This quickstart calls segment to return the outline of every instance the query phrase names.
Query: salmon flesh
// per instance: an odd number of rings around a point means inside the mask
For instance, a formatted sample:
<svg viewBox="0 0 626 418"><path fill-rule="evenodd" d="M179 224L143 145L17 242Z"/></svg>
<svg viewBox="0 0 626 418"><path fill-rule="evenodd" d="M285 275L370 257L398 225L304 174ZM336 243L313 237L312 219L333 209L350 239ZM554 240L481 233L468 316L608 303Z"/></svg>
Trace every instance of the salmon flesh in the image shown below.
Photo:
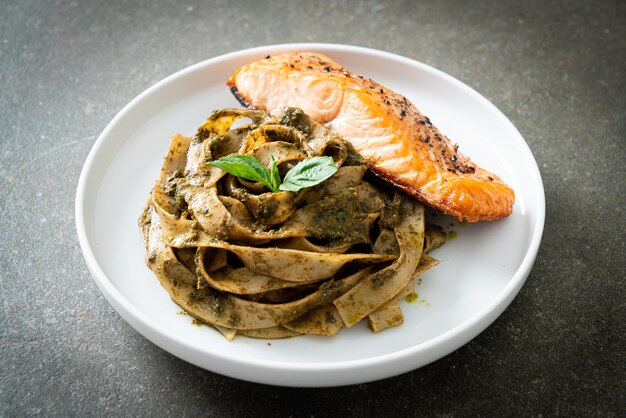
<svg viewBox="0 0 626 418"><path fill-rule="evenodd" d="M352 73L330 58L319 53L299 52L270 57L242 66L235 71L227 83L233 93L243 105L267 111L284 106L298 107L317 122L324 124L345 140L349 141L367 162L375 174L428 205L461 221L495 220L511 214L515 198L513 190L496 175L476 165L466 156L405 97L361 75Z"/></svg>

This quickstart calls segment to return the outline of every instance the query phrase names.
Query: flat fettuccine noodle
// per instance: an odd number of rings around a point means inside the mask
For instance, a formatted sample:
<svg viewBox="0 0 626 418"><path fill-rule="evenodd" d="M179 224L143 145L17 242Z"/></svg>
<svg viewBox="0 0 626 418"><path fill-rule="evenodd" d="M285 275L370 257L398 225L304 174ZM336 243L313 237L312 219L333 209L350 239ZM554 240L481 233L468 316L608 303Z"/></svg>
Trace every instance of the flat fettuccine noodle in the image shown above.
<svg viewBox="0 0 626 418"><path fill-rule="evenodd" d="M413 291L413 280L438 262L425 252L442 245L446 236L440 229L425 224L424 206L397 191L382 188L369 180L366 166L349 144L295 108L282 108L269 113L240 109L223 109L212 113L192 138L177 134L173 136L159 176L139 221L147 255L146 262L175 303L200 322L211 325L230 341L239 335L254 338L284 338L307 334L331 336L367 317L370 328L375 332L401 324L404 318L398 300ZM327 156L332 158L338 169L332 177L318 185L295 192L272 192L260 183L236 177L206 163L234 153L251 155L268 168L275 161L282 179L298 162L308 157ZM249 119L251 123L232 128L237 119Z"/></svg>

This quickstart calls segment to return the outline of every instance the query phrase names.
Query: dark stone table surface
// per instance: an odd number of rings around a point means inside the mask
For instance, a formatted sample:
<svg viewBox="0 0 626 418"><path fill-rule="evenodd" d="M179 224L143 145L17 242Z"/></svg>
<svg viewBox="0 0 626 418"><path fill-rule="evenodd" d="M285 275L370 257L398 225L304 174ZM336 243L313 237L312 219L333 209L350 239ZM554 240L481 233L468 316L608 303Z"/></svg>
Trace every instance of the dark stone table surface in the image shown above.
<svg viewBox="0 0 626 418"><path fill-rule="evenodd" d="M352 1L101 1L24 1L0 2L0 214L0 271L2 310L0 321L0 416L46 415L63 416L262 416L270 414L285 416L626 416L626 320L624 207L626 184L626 2L622 1ZM543 176L547 206L545 232L535 266L515 301L490 328L459 350L419 370L382 381L339 388L313 389L280 388L238 381L194 367L155 346L127 325L100 294L83 261L74 226L74 196L81 167L98 134L125 104L156 81L191 64L227 52L260 45L292 42L329 42L368 46L417 59L453 75L482 93L511 119L531 147Z"/></svg>

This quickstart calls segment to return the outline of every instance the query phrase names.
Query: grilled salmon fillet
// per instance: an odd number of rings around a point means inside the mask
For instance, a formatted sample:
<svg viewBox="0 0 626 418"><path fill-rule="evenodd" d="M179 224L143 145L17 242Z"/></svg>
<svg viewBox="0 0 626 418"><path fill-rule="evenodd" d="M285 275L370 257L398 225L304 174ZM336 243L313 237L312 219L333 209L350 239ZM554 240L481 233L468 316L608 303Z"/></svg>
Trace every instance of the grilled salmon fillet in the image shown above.
<svg viewBox="0 0 626 418"><path fill-rule="evenodd" d="M514 202L514 192L496 175L479 167L463 154L406 98L367 78L351 72L330 58L318 53L300 52L271 57L242 66L236 70L227 83L233 93L243 105L267 111L283 106L299 107L317 122L324 124L353 145L368 163L375 174L423 202L459 220L472 222L498 219L510 215Z"/></svg>

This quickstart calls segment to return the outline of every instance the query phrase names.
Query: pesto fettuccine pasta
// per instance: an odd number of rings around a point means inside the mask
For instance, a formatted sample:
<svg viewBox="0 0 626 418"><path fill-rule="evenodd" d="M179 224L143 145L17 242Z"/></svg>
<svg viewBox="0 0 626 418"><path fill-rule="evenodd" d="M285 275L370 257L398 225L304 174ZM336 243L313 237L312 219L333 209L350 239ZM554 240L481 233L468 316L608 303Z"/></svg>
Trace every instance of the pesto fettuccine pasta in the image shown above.
<svg viewBox="0 0 626 418"><path fill-rule="evenodd" d="M332 335L366 318L374 333L404 322L398 299L412 292L414 278L438 263L426 253L444 242L446 236L436 227L426 227L424 207L417 201L368 179L367 167L349 144L295 108L280 108L268 114L256 110L226 109L213 112L192 138L177 134L173 136L158 179L139 221L147 255L147 263L176 304L199 321L213 326L228 339L241 335L257 338L280 338L306 334ZM232 129L233 124L240 118L250 119L250 123Z"/></svg>

